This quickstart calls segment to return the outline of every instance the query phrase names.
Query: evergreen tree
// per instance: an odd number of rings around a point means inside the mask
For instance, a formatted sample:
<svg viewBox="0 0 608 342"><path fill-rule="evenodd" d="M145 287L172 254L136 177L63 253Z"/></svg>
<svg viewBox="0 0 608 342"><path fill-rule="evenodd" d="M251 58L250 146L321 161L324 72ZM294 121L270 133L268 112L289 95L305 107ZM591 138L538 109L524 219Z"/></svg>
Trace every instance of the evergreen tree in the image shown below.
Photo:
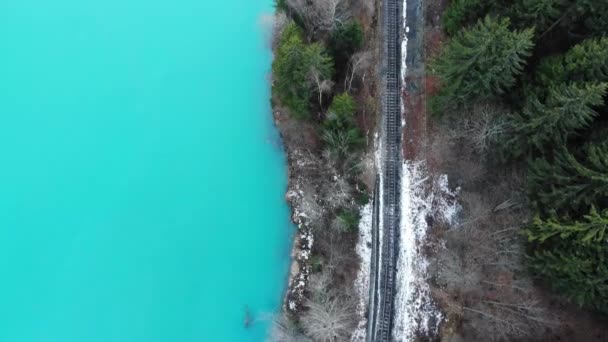
<svg viewBox="0 0 608 342"><path fill-rule="evenodd" d="M593 206L588 214L580 220L573 221L566 217L560 220L553 214L546 220L536 216L531 225L523 231L529 242L533 244L536 250L528 259L531 270L538 276L545 279L551 286L581 306L587 306L608 314L608 210L597 211Z"/></svg>
<svg viewBox="0 0 608 342"><path fill-rule="evenodd" d="M579 305L590 307L598 311L608 314L608 251L606 247L608 241L604 240L602 243L585 246L579 244L557 243L554 248L536 251L528 259L528 263L531 270L536 276L543 279L554 289Z"/></svg>
<svg viewBox="0 0 608 342"><path fill-rule="evenodd" d="M355 103L353 98L347 92L339 95L335 96L330 106L324 122L322 135L323 139L331 151L340 158L346 157L350 153L360 147L364 141L363 136L357 127L354 120L355 109Z"/></svg>
<svg viewBox="0 0 608 342"><path fill-rule="evenodd" d="M567 8L568 0L517 0L513 6L508 7L505 14L510 17L514 26L520 28L531 27L535 27L537 34L541 34L558 20L563 13Z"/></svg>
<svg viewBox="0 0 608 342"><path fill-rule="evenodd" d="M330 44L336 64L339 67L344 68L350 58L354 53L362 48L364 40L364 34L361 25L356 21L351 21L343 25L340 25L332 34Z"/></svg>
<svg viewBox="0 0 608 342"><path fill-rule="evenodd" d="M325 127L335 129L343 129L355 126L354 120L355 106L354 98L347 93L334 96L332 103L329 108L325 122Z"/></svg>
<svg viewBox="0 0 608 342"><path fill-rule="evenodd" d="M554 153L555 155L552 161L547 160L546 157L534 159L530 164L529 172L530 194L539 209L545 212L556 212L562 214L574 214L585 213L593 206L608 207L608 142L597 144L587 144L582 151L583 158L578 158L563 147Z"/></svg>
<svg viewBox="0 0 608 342"><path fill-rule="evenodd" d="M608 82L608 37L593 39L588 39L572 47L568 52L563 55L546 58L541 62L536 72L535 79L540 88L544 88L561 83L575 81L579 82L584 81Z"/></svg>
<svg viewBox="0 0 608 342"><path fill-rule="evenodd" d="M533 30L529 29L521 31L509 31L509 19L494 19L489 17L479 21L473 28L463 30L449 42L443 52L433 63L433 69L442 81L443 87L437 96L436 103L444 108L450 106L461 106L470 101L488 99L503 94L515 84L517 76L521 74L526 63L525 58L531 55Z"/></svg>
<svg viewBox="0 0 608 342"><path fill-rule="evenodd" d="M461 29L470 25L486 15L491 9L497 6L497 0L455 0L450 2L450 4L446 9L443 15L442 20L444 28L448 34L448 35L453 36Z"/></svg>
<svg viewBox="0 0 608 342"><path fill-rule="evenodd" d="M531 95L524 107L522 112L509 118L511 129L510 134L506 135L501 144L505 159L517 158L528 153L530 149L542 150L551 143L557 144L558 147L566 144L568 138L576 134L578 130L588 127L597 115L595 107L603 104L603 97L607 91L608 84L587 83L582 85L572 83L568 85L563 84L548 89L546 98L542 100L536 95Z"/></svg>
<svg viewBox="0 0 608 342"><path fill-rule="evenodd" d="M283 105L287 106L295 117L304 118L309 115L309 105L312 92L316 85L311 81L313 72L320 79L331 79L333 71L333 61L320 43L307 44L303 42L301 29L292 21L284 29L277 48L273 68L274 81L272 90L277 94Z"/></svg>
<svg viewBox="0 0 608 342"><path fill-rule="evenodd" d="M591 207L590 212L583 216L583 221L572 221L566 217L566 220L559 220L555 213L550 214L549 219L542 219L540 215L536 215L532 223L524 232L530 242L542 244L551 239L556 238L563 240L571 239L583 245L588 245L605 242L608 238L608 209L605 209L600 212L595 207Z"/></svg>
<svg viewBox="0 0 608 342"><path fill-rule="evenodd" d="M597 36L608 34L608 1L602 0L576 0L572 5L572 11L570 21L574 23L582 22L586 30L591 34Z"/></svg>

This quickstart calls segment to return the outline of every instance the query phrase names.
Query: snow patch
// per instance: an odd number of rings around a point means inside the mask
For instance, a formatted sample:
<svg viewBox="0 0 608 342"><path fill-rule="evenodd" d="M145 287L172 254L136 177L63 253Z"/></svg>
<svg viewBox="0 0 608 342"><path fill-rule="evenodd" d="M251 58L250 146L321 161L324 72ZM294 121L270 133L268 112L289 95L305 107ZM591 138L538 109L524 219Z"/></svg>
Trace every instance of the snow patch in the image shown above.
<svg viewBox="0 0 608 342"><path fill-rule="evenodd" d="M418 334L429 336L436 335L443 316L431 299L430 288L427 282L428 276L427 272L428 262L425 258L422 249L426 240L428 226L427 219L433 214L434 193L427 191L428 179L426 169L423 162L406 162L402 164L401 193L401 212L400 245L397 264L395 307L395 325L393 331L394 341L399 342L414 341Z"/></svg>
<svg viewBox="0 0 608 342"><path fill-rule="evenodd" d="M370 273L372 249L372 222L373 208L372 201L361 208L361 218L359 224L358 242L356 246L356 252L360 259L360 265L355 284L355 290L360 299L357 308L357 314L359 317L359 323L351 339L352 342L364 342L366 337L367 319L366 315L369 299Z"/></svg>

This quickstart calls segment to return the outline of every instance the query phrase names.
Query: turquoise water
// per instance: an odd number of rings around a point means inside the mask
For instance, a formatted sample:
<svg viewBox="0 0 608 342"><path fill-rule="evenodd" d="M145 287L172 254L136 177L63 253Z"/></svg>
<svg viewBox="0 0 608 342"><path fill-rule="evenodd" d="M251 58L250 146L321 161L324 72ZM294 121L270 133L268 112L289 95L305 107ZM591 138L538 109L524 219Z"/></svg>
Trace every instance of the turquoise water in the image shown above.
<svg viewBox="0 0 608 342"><path fill-rule="evenodd" d="M0 288L0 342L114 342L263 341L270 325L266 317L279 307L287 273L291 226L283 197L286 185L285 161L270 119L268 74L271 60L260 18L272 11L272 0L209 1L205 0L4 0L0 2ZM248 330L243 325L246 305L257 319Z"/></svg>

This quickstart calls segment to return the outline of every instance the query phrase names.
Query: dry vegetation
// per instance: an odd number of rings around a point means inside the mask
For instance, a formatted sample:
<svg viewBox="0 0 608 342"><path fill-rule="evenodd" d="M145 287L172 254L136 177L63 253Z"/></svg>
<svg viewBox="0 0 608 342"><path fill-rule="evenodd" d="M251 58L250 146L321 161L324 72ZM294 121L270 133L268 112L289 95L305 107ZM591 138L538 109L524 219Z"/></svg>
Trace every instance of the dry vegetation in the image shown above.
<svg viewBox="0 0 608 342"><path fill-rule="evenodd" d="M329 94L336 94L347 91L353 95L357 109L355 120L368 142L364 147L369 148L376 115L376 103L374 99L376 54L375 45L375 0L285 0L290 9L301 18L311 40L325 39L336 26L354 18L362 25L365 35L364 47L351 57L344 68L345 73L339 82L329 84L312 71L310 81L316 85L316 105L319 112L309 120L294 119L274 98L275 121L281 133L287 150L290 174L290 184L287 196L293 209L294 221L300 225L298 235L308 229L314 237L312 251L307 251L303 239L296 243L295 257L298 261L292 270L292 281L286 300L284 314L275 318L271 340L283 342L318 341L348 341L358 322L356 306L359 300L353 288L359 264L355 249L357 234L352 229L352 218L348 214L358 212L365 185L364 175L373 174L373 164L364 163L361 154L339 158L325 147L321 131L315 122L323 118L322 108L327 105ZM275 21L275 38L289 20L280 12ZM306 284L301 292L293 290L301 280Z"/></svg>
<svg viewBox="0 0 608 342"><path fill-rule="evenodd" d="M525 191L526 176L521 165L504 166L494 163L489 152L504 129L505 109L489 104L481 104L468 111L429 118L429 137L428 160L433 172L448 174L452 186L461 188L459 198L462 208L455 227L435 227L432 245L430 273L434 275L432 281L433 293L448 317L442 331L441 341L607 341L608 337L607 329L581 310L549 294L532 279L524 265L525 242L520 230L531 219ZM448 1L444 0L426 0L425 52L430 58L437 53L445 39L442 32L440 16ZM434 80L427 79L426 91L431 94L436 88Z"/></svg>

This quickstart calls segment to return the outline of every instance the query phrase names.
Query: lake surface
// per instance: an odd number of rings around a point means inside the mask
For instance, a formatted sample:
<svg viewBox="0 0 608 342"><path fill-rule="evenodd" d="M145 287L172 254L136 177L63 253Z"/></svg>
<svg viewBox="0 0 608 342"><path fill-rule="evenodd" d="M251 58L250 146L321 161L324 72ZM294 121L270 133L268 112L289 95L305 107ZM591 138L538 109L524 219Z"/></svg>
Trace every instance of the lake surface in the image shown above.
<svg viewBox="0 0 608 342"><path fill-rule="evenodd" d="M150 342L263 341L270 326L268 316L280 306L287 275L292 228L284 199L286 172L284 156L271 119L268 76L271 61L261 17L272 12L272 0L209 1L205 0L0 0L0 317L0 342ZM257 319L248 330L243 326L246 306Z"/></svg>

